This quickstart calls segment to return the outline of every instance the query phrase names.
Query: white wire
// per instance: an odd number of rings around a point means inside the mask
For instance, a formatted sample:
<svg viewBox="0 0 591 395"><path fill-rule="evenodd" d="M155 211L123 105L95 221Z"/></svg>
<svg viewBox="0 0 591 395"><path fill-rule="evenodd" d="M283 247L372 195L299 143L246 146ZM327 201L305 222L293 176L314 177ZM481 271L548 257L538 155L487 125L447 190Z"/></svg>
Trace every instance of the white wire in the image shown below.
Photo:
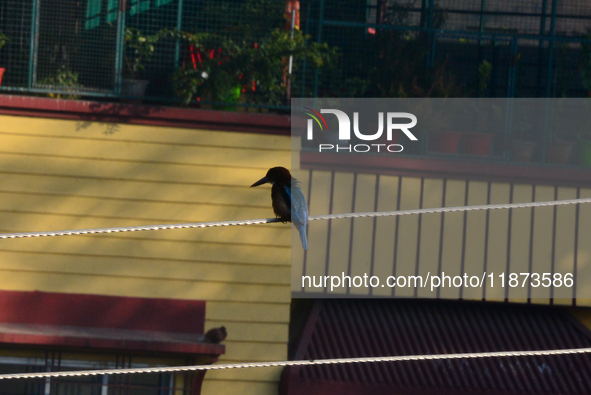
<svg viewBox="0 0 591 395"><path fill-rule="evenodd" d="M445 354L396 356L380 357L350 358L313 360L261 362L230 364L165 367L114 369L75 371L8 374L0 374L0 380L13 379L36 379L58 377L93 376L100 375L127 374L156 373L167 373L233 369L272 367L298 366L321 365L347 363L393 362L456 359L530 356L546 356L591 353L591 348L579 348L575 349L542 350L528 351L511 351Z"/></svg>
<svg viewBox="0 0 591 395"><path fill-rule="evenodd" d="M230 221L195 223L136 226L70 230L17 233L0 234L0 239L24 238L58 236L112 233L158 230L219 227L263 224L277 222L281 221L276 218L264 219ZM591 203L591 198L584 198L580 199L575 199L555 201L501 204L483 205L417 209L396 211L353 213L337 214L310 216L309 221L319 220L353 218L372 217L382 217L451 212L503 209L511 209L569 205L587 203Z"/></svg>

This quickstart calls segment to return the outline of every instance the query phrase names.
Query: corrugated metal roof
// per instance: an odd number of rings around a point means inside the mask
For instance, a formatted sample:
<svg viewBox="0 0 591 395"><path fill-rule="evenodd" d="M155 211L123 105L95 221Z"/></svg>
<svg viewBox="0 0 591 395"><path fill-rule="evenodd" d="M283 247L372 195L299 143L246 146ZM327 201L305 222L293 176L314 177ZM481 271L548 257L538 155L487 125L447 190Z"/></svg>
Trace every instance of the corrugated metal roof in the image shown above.
<svg viewBox="0 0 591 395"><path fill-rule="evenodd" d="M500 351L553 349L591 347L591 332L577 321L563 308L521 305L415 300L326 300L315 302L294 359L309 359ZM328 392L367 393L387 393L395 389L407 389L403 393L431 393L437 389L438 394L459 392L463 393L562 394L591 394L591 354L580 355L492 358L451 360L325 365L286 368L282 380L282 394L325 393L330 386L347 390Z"/></svg>

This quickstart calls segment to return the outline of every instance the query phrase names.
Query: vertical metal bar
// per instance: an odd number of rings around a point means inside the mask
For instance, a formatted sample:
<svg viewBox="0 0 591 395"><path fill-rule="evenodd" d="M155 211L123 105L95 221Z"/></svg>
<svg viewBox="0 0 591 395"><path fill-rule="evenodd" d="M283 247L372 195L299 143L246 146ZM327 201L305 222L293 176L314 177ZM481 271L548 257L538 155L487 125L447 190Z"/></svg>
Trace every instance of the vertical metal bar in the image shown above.
<svg viewBox="0 0 591 395"><path fill-rule="evenodd" d="M547 0L543 0L542 4L541 15L539 37L540 35L539 46L538 66L537 85L537 96L542 96L542 85L543 71L542 67L544 59L544 40L540 38L545 37L546 25Z"/></svg>
<svg viewBox="0 0 591 395"><path fill-rule="evenodd" d="M550 97L552 92L551 85L552 78L553 72L553 51L555 34L557 7L558 0L552 0L551 19L549 35L548 40L548 60L547 73L546 90L545 97Z"/></svg>
<svg viewBox="0 0 591 395"><path fill-rule="evenodd" d="M375 268L375 258L376 240L377 222L377 218L375 217L373 218L372 237L372 246L370 260L370 278L374 276ZM375 193L374 198L374 212L378 211L379 196L380 178L379 173L376 177L376 182L374 192ZM373 287L369 287L369 295L373 295Z"/></svg>
<svg viewBox="0 0 591 395"><path fill-rule="evenodd" d="M352 262L353 240L354 232L355 218L351 218L351 223L349 239L348 261L347 268L347 276L351 277L352 269ZM356 171L354 174L352 191L352 195L351 212L353 213L355 212L356 198L356 193L358 174ZM346 290L346 295L350 295L351 285L350 282Z"/></svg>
<svg viewBox="0 0 591 395"><path fill-rule="evenodd" d="M306 88L306 80L307 64L306 60L304 60L302 66L301 86L300 88L301 96L303 97L305 96ZM306 21L304 33L307 35L309 34L310 18L310 14L311 6L309 2L306 6L307 7L306 12Z"/></svg>
<svg viewBox="0 0 591 395"><path fill-rule="evenodd" d="M124 44L125 32L126 0L120 0L119 4L117 25L116 42L115 65L114 76L115 74L114 88L115 94L120 95L121 93L122 73L123 61L124 49L125 51Z"/></svg>
<svg viewBox="0 0 591 395"><path fill-rule="evenodd" d="M510 51L512 60L509 70L507 89L507 97L515 97L517 75L518 51L518 37L513 37L510 44Z"/></svg>
<svg viewBox="0 0 591 395"><path fill-rule="evenodd" d="M38 48L39 32L40 4L40 0L34 0L32 6L32 14L31 35L29 61L28 87L30 90L36 83L36 77L38 61Z"/></svg>
<svg viewBox="0 0 591 395"><path fill-rule="evenodd" d="M511 266L511 252L512 242L511 244L512 238L512 217L513 209L509 209L508 216L507 244L506 256L506 260L505 275L508 276L510 272ZM509 199L509 203L513 203L514 184L512 182L510 185ZM508 303L509 295L509 286L505 283L504 297L504 301ZM506 281L508 282L508 277L506 277Z"/></svg>
<svg viewBox="0 0 591 395"><path fill-rule="evenodd" d="M486 0L481 0L480 16L479 25L478 51L478 65L480 65L482 58L482 36L484 32L486 21L485 11L486 9Z"/></svg>
<svg viewBox="0 0 591 395"><path fill-rule="evenodd" d="M291 80L293 64L293 54L291 54L289 58L288 70L287 81L287 103L290 104L291 96ZM290 37L293 42L294 31L295 27L295 20L296 12L295 7L293 10L292 8L291 23L291 29Z"/></svg>
<svg viewBox="0 0 591 395"><path fill-rule="evenodd" d="M434 11L434 0L427 0L427 37L428 41L431 45L429 51L427 55L426 64L427 69L433 68L435 61L435 34L433 29Z"/></svg>
<svg viewBox="0 0 591 395"><path fill-rule="evenodd" d="M328 220L327 239L327 250L325 264L325 271L323 275L328 276L329 271L330 257L331 250L330 245L331 247L332 225L332 220L330 219ZM333 214L334 192L335 171L332 171L331 174L330 197L329 198L329 213ZM324 287L323 293L327 293L329 288Z"/></svg>
<svg viewBox="0 0 591 395"><path fill-rule="evenodd" d="M183 0L178 0L177 12L177 16L176 29L179 31L183 30L182 29L182 16L183 4ZM175 57L174 59L175 69L178 69L180 65L180 41L177 37L175 45Z"/></svg>
<svg viewBox="0 0 591 395"><path fill-rule="evenodd" d="M322 32L324 20L324 8L325 2L324 0L320 0L320 6L318 23L318 27L317 42L321 44L322 36ZM319 74L319 72L318 68L316 68L314 86L314 98L318 97Z"/></svg>
<svg viewBox="0 0 591 395"><path fill-rule="evenodd" d="M417 241L416 255L415 268L415 276L419 276L420 257L421 247L421 239L422 223L423 215L419 213L418 218ZM425 177L421 177L420 191L419 200L419 209L423 209L424 191L424 185ZM418 287L415 287L413 296L418 298ZM377 204L376 206L376 212L377 210Z"/></svg>

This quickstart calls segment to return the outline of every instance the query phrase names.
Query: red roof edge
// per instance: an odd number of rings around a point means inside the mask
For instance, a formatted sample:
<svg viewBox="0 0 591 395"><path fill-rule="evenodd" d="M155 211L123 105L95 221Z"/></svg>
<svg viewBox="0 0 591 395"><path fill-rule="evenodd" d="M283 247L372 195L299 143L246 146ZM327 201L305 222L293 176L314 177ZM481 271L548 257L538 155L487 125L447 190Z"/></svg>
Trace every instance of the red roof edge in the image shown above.
<svg viewBox="0 0 591 395"><path fill-rule="evenodd" d="M15 345L28 345L156 352L160 353L220 355L226 351L223 345L207 343L204 339L205 301L111 296L100 295L18 291L0 291L0 343Z"/></svg>
<svg viewBox="0 0 591 395"><path fill-rule="evenodd" d="M208 110L193 108L168 107L159 105L119 103L78 100L69 100L13 95L0 95L0 115L10 115L51 118L135 124L158 126L168 126L185 128L251 132L282 135L290 135L290 116L270 114Z"/></svg>

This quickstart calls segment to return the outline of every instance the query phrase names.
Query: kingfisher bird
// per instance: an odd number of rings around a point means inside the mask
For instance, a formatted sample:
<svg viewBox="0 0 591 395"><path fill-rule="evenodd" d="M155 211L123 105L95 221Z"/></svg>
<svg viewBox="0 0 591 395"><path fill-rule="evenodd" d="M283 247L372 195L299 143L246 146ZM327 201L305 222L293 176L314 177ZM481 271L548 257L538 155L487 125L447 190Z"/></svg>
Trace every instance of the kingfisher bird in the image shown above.
<svg viewBox="0 0 591 395"><path fill-rule="evenodd" d="M291 222L295 225L299 232L303 249L307 251L308 245L306 231L306 227L308 219L308 210L305 198L301 190L298 186L299 182L291 176L290 171L283 167L275 167L268 170L267 175L250 186L255 187L267 183L273 184L271 193L273 210L277 217L284 222Z"/></svg>

